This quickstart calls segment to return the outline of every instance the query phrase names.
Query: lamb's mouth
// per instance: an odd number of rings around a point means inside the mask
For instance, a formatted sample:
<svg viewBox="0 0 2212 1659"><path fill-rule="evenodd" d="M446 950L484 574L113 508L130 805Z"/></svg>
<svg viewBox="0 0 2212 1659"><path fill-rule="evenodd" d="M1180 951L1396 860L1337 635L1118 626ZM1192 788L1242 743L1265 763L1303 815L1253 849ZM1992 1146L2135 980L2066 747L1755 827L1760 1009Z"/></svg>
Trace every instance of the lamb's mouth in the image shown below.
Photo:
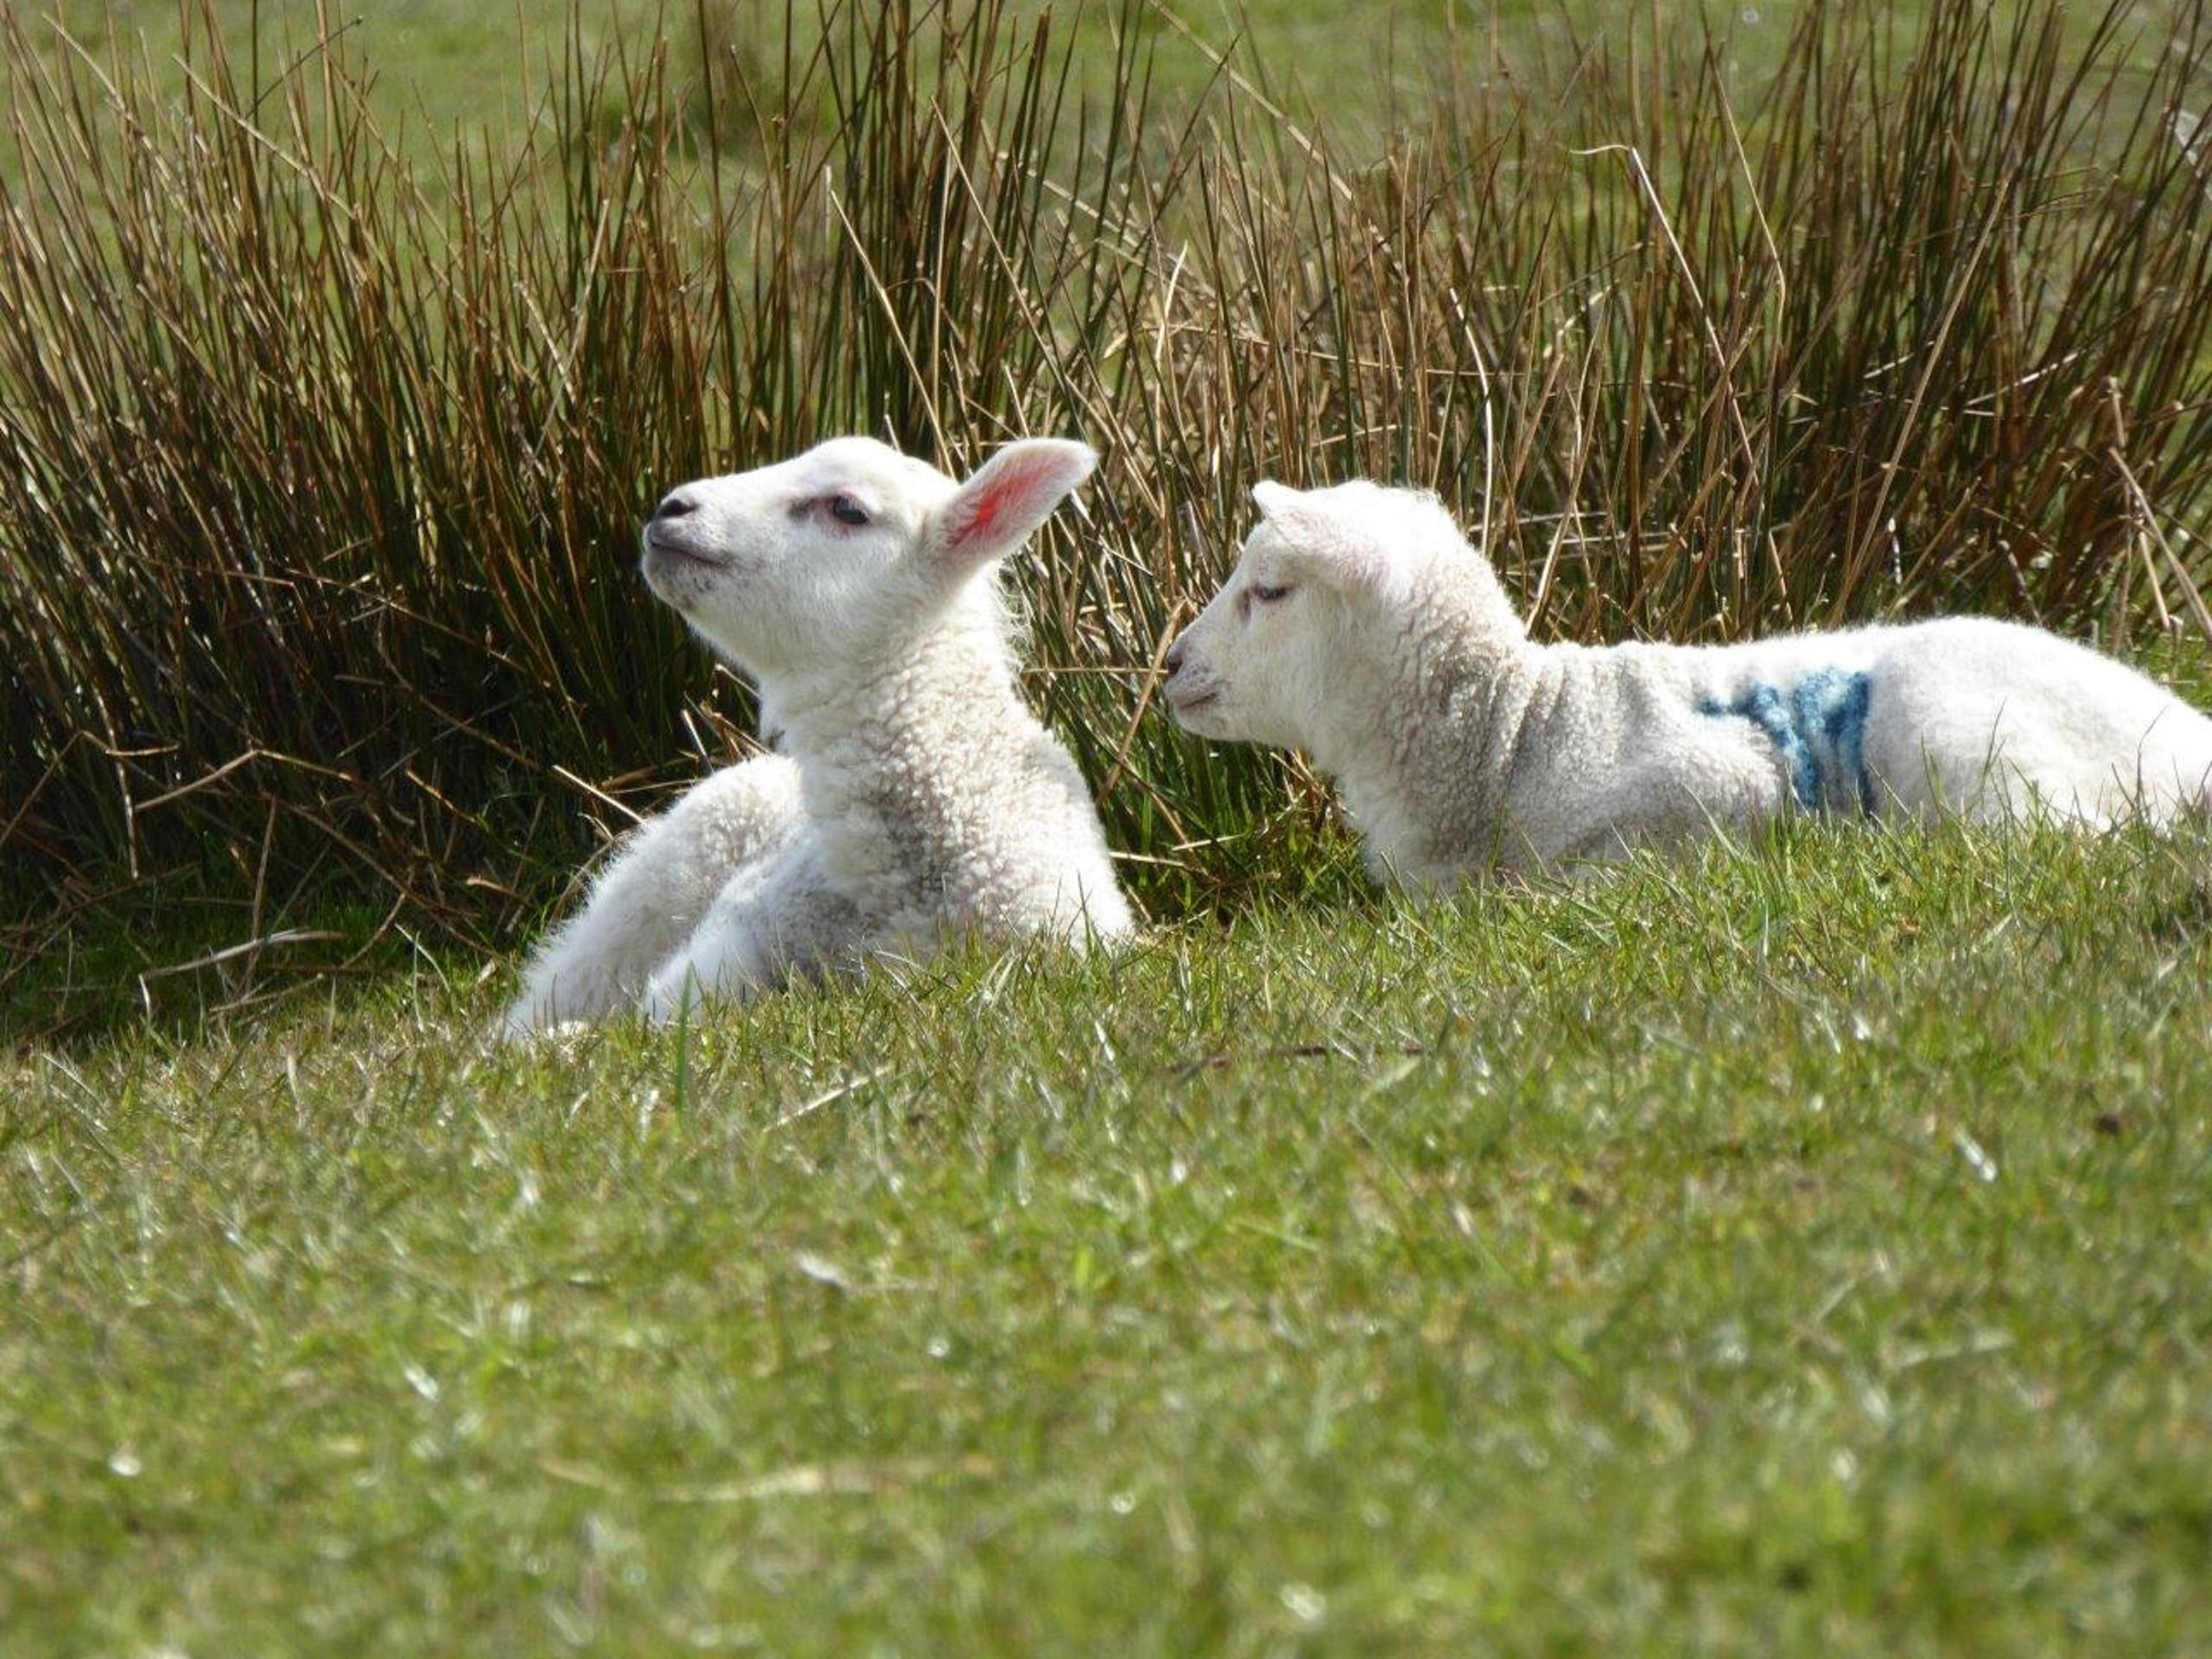
<svg viewBox="0 0 2212 1659"><path fill-rule="evenodd" d="M658 558L718 572L729 568L729 561L709 554L662 534L654 526L649 526L644 534L645 559L649 564Z"/></svg>
<svg viewBox="0 0 2212 1659"><path fill-rule="evenodd" d="M1221 689L1217 686L1194 695L1179 698L1170 695L1167 699L1173 714L1179 723L1188 726L1192 717L1218 702L1221 695Z"/></svg>

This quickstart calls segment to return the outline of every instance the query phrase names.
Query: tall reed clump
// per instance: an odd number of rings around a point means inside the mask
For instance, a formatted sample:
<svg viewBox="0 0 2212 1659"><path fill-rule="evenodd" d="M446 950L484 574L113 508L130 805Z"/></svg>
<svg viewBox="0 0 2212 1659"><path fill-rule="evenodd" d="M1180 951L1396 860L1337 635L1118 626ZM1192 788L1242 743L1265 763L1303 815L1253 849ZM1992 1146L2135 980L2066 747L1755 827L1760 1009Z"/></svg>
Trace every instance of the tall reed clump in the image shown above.
<svg viewBox="0 0 2212 1659"><path fill-rule="evenodd" d="M740 745L745 702L627 576L638 512L666 484L866 429L957 469L1017 431L1079 432L1107 453L1099 479L1018 573L1032 617L1033 690L1102 787L1109 828L1156 910L1220 902L1261 875L1319 799L1292 767L1255 754L1204 755L1146 711L1160 640L1229 562L1254 477L1385 476L1436 486L1476 526L1548 635L1703 637L1927 608L1989 608L2103 635L2196 620L2212 508L2212 226L2205 151L2184 141L2211 78L2203 26L2150 52L2111 15L2085 37L2046 3L2002 21L1978 0L1934 0L1908 33L1870 0L1815 0L1762 85L1734 85L1724 40L1698 33L1595 49L1560 75L1493 73L1490 45L1456 40L1393 121L1285 106L1255 61L1229 60L1195 102L1153 94L1160 61L1202 51L1138 5L1073 18L998 0L816 0L766 25L726 8L597 63L572 48L536 125L510 149L466 148L435 175L409 165L376 124L362 65L335 40L256 86L204 17L185 94L164 101L127 60L56 51L5 21L10 174L28 180L0 215L0 651L11 665L0 834L20 909L177 890L236 907L241 940L337 896L479 940L505 935L605 826Z"/></svg>

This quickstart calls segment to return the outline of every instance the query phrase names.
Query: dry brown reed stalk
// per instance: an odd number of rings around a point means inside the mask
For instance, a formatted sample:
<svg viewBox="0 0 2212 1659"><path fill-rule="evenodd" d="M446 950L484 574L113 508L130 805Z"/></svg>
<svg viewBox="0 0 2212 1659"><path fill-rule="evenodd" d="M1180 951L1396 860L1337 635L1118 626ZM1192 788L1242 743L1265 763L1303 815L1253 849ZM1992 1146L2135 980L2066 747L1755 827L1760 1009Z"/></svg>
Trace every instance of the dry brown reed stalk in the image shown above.
<svg viewBox="0 0 2212 1659"><path fill-rule="evenodd" d="M1808 6L1771 80L1745 92L1719 39L1635 36L1553 76L1492 74L1485 45L1444 56L1413 112L1340 136L1249 64L1225 63L1194 105L1154 102L1152 53L1201 52L1134 4L1078 19L995 0L811 1L760 31L748 10L712 8L599 64L572 48L538 121L512 154L466 151L427 179L383 135L343 40L251 85L205 19L180 100L118 53L56 52L6 13L9 175L27 181L0 215L0 649L12 666L0 819L20 908L109 889L118 869L231 902L256 937L338 898L478 942L507 931L604 827L741 745L746 704L628 575L638 512L673 480L774 459L832 432L866 429L957 468L1015 431L1080 432L1108 455L1097 483L1022 565L1037 696L1104 790L1110 830L1156 911L1219 905L1299 855L1322 799L1295 768L1254 753L1206 755L1138 710L1158 672L1158 642L1230 562L1253 478L1387 476L1442 490L1554 635L1707 638L1900 611L1990 608L2079 631L2199 614L2212 490L2212 237L2203 161L2178 141L2212 83L2202 21L2141 67L2118 7L2078 51L2049 3L2002 21L1977 0L1935 0L1909 39L1863 0Z"/></svg>

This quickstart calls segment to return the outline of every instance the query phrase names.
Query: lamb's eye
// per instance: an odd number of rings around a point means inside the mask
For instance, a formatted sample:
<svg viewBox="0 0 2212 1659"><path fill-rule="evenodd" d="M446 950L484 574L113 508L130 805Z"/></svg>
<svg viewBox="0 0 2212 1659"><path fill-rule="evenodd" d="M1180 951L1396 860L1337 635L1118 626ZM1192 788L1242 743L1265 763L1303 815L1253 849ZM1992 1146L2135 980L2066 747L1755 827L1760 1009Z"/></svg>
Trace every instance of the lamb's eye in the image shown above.
<svg viewBox="0 0 2212 1659"><path fill-rule="evenodd" d="M1279 601L1288 596L1293 589L1290 584L1270 586L1255 583L1249 590L1254 599L1263 604Z"/></svg>
<svg viewBox="0 0 2212 1659"><path fill-rule="evenodd" d="M840 523L851 526L866 526L869 521L868 513L849 495L840 494L830 498L827 505L830 514Z"/></svg>

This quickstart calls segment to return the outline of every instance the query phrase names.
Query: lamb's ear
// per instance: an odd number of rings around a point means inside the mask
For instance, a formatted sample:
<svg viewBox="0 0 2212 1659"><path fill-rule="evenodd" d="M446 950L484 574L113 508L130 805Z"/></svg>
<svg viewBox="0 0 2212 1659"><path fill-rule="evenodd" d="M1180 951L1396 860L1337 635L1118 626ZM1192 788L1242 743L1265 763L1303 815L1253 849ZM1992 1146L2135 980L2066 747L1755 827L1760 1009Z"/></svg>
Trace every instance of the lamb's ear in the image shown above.
<svg viewBox="0 0 2212 1659"><path fill-rule="evenodd" d="M1286 559L1328 585L1345 589L1392 590L1399 579L1397 563L1371 524L1362 517L1332 509L1329 502L1269 479L1255 485L1251 493Z"/></svg>
<svg viewBox="0 0 2212 1659"><path fill-rule="evenodd" d="M1316 492L1302 491L1272 479L1255 483L1250 491L1266 524L1274 529L1285 545L1297 550L1316 549L1333 538L1334 520L1325 499Z"/></svg>
<svg viewBox="0 0 2212 1659"><path fill-rule="evenodd" d="M927 543L928 556L938 563L967 570L1014 551L1093 470L1099 458L1089 446L1064 439L1036 439L1016 441L996 452L934 516Z"/></svg>

